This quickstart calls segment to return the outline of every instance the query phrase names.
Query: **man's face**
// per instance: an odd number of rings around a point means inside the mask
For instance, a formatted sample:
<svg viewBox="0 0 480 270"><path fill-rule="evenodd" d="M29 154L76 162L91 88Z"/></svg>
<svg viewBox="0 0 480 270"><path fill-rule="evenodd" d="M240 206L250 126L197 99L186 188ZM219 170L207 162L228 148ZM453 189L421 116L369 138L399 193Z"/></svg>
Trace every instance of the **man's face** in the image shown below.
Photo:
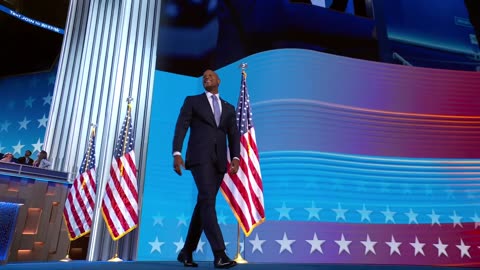
<svg viewBox="0 0 480 270"><path fill-rule="evenodd" d="M30 151L26 151L25 154L26 157L30 157L31 156L31 152Z"/></svg>
<svg viewBox="0 0 480 270"><path fill-rule="evenodd" d="M204 72L203 77L203 85L206 90L210 92L212 90L217 88L220 82L220 80L217 75L216 73L211 70L208 70Z"/></svg>

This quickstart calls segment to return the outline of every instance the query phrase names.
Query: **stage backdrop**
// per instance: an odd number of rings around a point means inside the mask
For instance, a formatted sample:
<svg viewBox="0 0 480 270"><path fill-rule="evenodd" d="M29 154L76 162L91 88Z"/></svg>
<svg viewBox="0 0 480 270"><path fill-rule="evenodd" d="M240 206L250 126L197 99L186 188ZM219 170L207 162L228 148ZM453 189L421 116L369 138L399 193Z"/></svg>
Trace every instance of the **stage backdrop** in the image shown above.
<svg viewBox="0 0 480 270"><path fill-rule="evenodd" d="M244 258L251 262L355 263L442 265L452 264L469 265L480 262L479 214L480 176L480 76L475 73L407 67L352 59L305 50L285 49L261 53L242 59L249 64L247 82L250 94L263 178L266 212L266 222L258 227L241 245ZM174 260L183 245L197 193L189 171L180 177L173 172L171 144L175 122L185 96L202 93L201 79L157 71L153 101L150 133L138 252L138 260ZM220 93L223 98L236 105L240 88L239 61L217 71L221 78ZM219 193L217 209L229 256L235 256L237 224L223 197ZM212 259L212 253L204 235L193 257L199 261Z"/></svg>
<svg viewBox="0 0 480 270"><path fill-rule="evenodd" d="M0 78L0 88L2 107L2 112L0 116L0 153L4 153L11 152L17 158L23 156L26 150L31 150L33 159L43 148L44 137L49 115L57 69L56 67L49 71L31 74ZM48 157L53 161L56 157Z"/></svg>

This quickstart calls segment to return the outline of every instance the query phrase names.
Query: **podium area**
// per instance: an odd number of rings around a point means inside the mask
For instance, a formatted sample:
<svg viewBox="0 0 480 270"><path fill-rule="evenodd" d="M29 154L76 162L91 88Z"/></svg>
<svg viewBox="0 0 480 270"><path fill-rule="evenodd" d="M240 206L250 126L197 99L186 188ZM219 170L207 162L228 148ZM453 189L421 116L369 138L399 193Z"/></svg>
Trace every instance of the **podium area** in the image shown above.
<svg viewBox="0 0 480 270"><path fill-rule="evenodd" d="M32 167L13 163L0 163L0 247L0 262L3 264L17 262L34 262L57 261L65 257L70 244L63 217L63 209L69 187L68 173ZM76 253L84 253L80 251Z"/></svg>

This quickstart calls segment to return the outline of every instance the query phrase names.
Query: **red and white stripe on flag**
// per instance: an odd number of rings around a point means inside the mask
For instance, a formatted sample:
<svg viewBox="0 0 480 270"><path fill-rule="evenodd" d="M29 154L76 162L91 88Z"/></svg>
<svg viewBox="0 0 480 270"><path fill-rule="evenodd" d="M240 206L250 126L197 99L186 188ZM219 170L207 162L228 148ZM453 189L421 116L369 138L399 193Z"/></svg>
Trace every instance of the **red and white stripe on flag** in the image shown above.
<svg viewBox="0 0 480 270"><path fill-rule="evenodd" d="M92 129L87 149L82 160L78 174L71 186L66 200L63 214L70 240L74 240L83 236L90 232L95 206L96 195L95 164L95 129Z"/></svg>
<svg viewBox="0 0 480 270"><path fill-rule="evenodd" d="M93 216L95 202L96 192L95 169L93 168L78 175L74 181L67 196L67 199L65 203L64 214L70 240L75 240L89 233L91 227Z"/></svg>
<svg viewBox="0 0 480 270"><path fill-rule="evenodd" d="M110 170L110 178L107 184L104 197L102 203L102 213L108 229L113 239L117 240L137 227L138 223L138 199L137 176L137 170L135 162L135 155L133 149L118 158L113 158Z"/></svg>
<svg viewBox="0 0 480 270"><path fill-rule="evenodd" d="M255 131L252 126L248 131L241 136L240 141L240 164L239 171L235 174L226 173L221 186L221 190L228 203L229 203L237 220L242 228L246 236L249 236L255 227L261 224L265 219L265 215L262 178L260 168L258 151L256 142Z"/></svg>

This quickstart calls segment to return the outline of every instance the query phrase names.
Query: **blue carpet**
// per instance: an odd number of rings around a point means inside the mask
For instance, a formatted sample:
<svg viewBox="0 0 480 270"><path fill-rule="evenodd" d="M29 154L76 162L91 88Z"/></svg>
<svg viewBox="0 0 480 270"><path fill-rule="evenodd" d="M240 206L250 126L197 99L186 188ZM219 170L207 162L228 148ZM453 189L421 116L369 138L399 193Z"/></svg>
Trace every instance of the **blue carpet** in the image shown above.
<svg viewBox="0 0 480 270"><path fill-rule="evenodd" d="M104 262L95 262L75 261L70 263L56 262L32 263L13 263L0 266L0 270L29 270L34 269L57 270L78 270L82 269L95 270L159 270L165 269L172 270L186 270L179 262L122 262L118 263ZM277 270L363 270L437 270L466 269L461 267L427 266L402 266L382 265L326 264L262 264L256 263L254 264L246 264L237 266L231 269L240 270L268 270L272 269ZM195 269L213 269L213 262L199 262L199 267Z"/></svg>

